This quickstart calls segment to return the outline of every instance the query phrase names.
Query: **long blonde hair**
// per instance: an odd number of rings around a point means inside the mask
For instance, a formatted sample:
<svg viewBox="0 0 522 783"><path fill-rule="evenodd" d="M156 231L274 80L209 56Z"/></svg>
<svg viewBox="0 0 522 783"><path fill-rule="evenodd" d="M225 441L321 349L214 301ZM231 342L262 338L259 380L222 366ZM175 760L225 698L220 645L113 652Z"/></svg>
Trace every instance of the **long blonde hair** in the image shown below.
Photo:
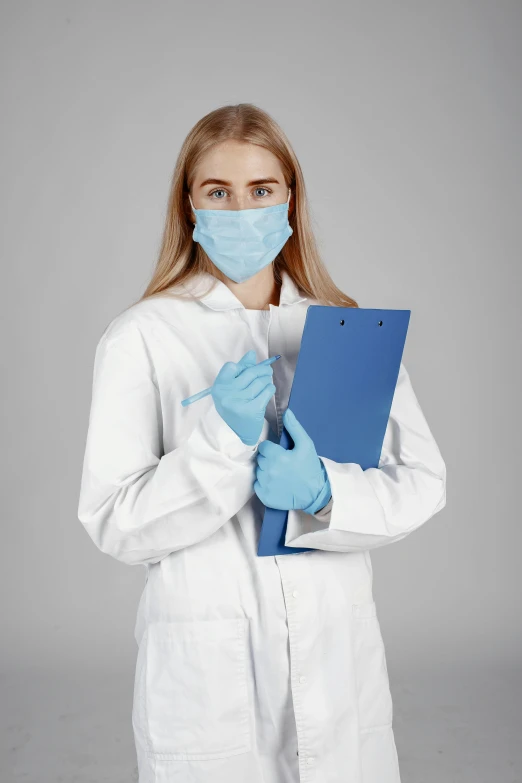
<svg viewBox="0 0 522 783"><path fill-rule="evenodd" d="M256 144L272 152L280 161L287 186L291 188L295 207L289 219L293 232L274 261L274 278L281 285L281 271L286 270L297 286L305 295L325 304L335 306L358 307L357 302L346 295L335 285L321 259L311 225L307 202L304 178L299 163L285 134L268 113L250 103L221 106L199 120L185 138L174 169L168 203L167 214L159 256L152 278L140 300L157 295L176 295L170 290L202 271L215 275L215 268L201 246L192 239L193 225L188 197L197 164L203 155L214 145L230 139Z"/></svg>

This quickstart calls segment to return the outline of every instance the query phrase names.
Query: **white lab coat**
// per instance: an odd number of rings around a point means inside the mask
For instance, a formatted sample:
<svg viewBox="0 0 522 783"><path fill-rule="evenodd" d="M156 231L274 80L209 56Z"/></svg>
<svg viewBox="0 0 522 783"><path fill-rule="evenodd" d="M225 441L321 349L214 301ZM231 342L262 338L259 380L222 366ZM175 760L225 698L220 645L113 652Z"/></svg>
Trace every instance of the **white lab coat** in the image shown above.
<svg viewBox="0 0 522 783"><path fill-rule="evenodd" d="M255 348L258 362L280 352L282 358L272 365L277 392L268 405L260 441L280 434L296 364L307 307L319 303L303 296L284 272L279 306L248 311L222 282L201 301L181 301L163 296L139 302L114 318L102 334L96 350L91 407L78 511L79 519L98 548L123 563L146 566L146 581L138 608L135 631L138 646L132 718L141 783L400 783L385 651L372 590L371 549L401 540L445 506L445 465L416 398L405 366L401 365L379 466L363 471L358 464L341 464L322 456L332 486L332 501L321 515L290 510L285 544L315 551L259 558L256 551L264 507L254 492L257 446L245 446L218 414L210 396L183 408L181 400L212 384L224 361L237 361L248 349ZM203 273L186 288L201 291L209 276Z"/></svg>

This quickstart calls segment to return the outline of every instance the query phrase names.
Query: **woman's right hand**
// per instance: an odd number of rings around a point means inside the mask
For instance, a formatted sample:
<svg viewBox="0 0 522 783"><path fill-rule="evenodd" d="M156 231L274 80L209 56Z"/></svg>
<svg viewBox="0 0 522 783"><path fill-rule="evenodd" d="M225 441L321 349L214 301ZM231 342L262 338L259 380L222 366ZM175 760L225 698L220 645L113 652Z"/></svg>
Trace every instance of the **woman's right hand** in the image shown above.
<svg viewBox="0 0 522 783"><path fill-rule="evenodd" d="M263 427L266 407L276 388L272 382L273 374L272 365L265 365L257 366L256 361L256 352L252 348L237 362L226 362L217 375L213 385L211 394L217 411L224 420L246 445L253 445L257 442Z"/></svg>

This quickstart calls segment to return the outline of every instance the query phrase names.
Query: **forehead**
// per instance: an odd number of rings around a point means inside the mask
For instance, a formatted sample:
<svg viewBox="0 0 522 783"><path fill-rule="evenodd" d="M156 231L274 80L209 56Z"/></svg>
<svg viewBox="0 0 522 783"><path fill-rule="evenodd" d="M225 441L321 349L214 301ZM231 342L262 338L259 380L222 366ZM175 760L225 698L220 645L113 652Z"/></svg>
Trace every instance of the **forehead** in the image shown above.
<svg viewBox="0 0 522 783"><path fill-rule="evenodd" d="M251 143L228 140L215 145L201 157L194 171L194 182L196 186L205 179L214 176L241 184L255 178L269 176L282 177L282 169L278 158L271 152L263 147Z"/></svg>

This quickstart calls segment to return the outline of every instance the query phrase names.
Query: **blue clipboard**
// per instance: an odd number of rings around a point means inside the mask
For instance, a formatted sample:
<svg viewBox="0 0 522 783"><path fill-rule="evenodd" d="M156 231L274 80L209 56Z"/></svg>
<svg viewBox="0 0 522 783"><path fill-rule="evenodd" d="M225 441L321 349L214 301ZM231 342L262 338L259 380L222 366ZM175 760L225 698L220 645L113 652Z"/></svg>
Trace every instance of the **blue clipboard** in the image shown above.
<svg viewBox="0 0 522 783"><path fill-rule="evenodd" d="M308 309L288 405L312 439L318 454L339 462L353 462L365 469L378 466L402 358L411 311L403 310L356 308L310 305ZM288 511L265 507L257 554L261 556L298 553L313 550L308 547L291 547L284 545ZM280 445L286 449L293 447L293 441L284 427L280 439Z"/></svg>

